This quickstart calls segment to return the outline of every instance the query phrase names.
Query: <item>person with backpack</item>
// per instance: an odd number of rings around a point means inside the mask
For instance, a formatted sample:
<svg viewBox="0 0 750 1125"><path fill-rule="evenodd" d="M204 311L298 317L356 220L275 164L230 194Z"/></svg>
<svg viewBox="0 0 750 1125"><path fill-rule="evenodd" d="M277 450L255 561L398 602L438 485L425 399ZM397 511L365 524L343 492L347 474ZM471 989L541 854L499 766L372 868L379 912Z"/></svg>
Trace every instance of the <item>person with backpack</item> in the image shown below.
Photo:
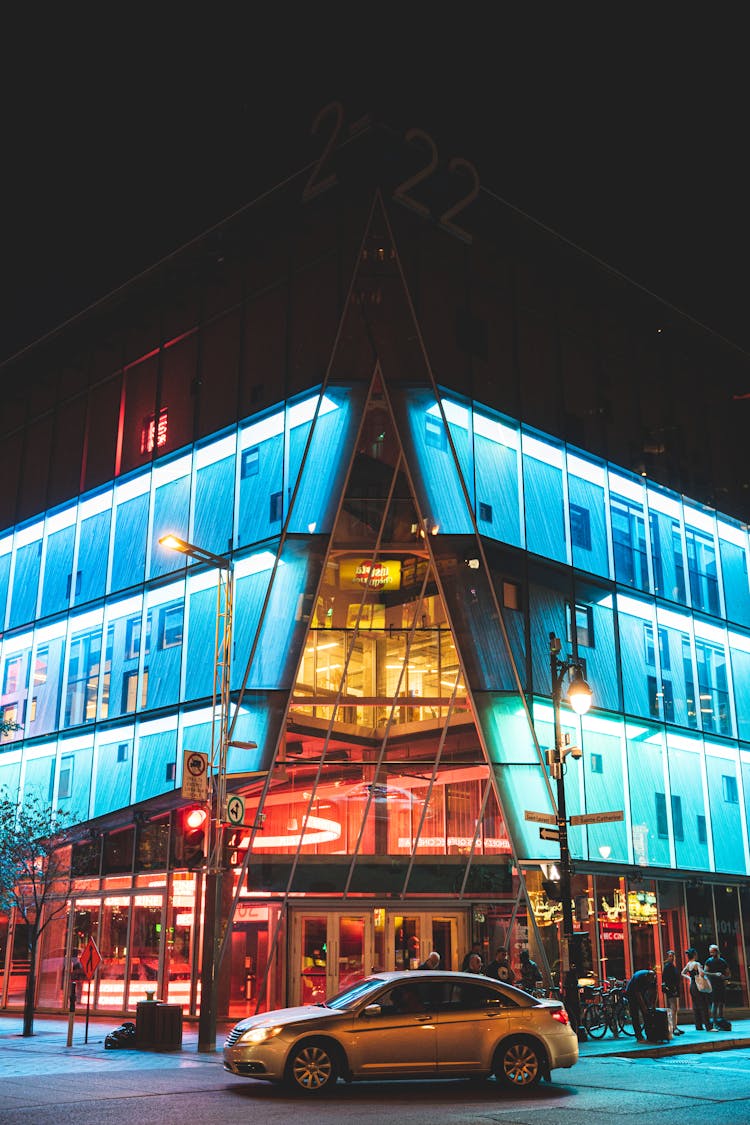
<svg viewBox="0 0 750 1125"><path fill-rule="evenodd" d="M709 1010L712 987L704 973L703 967L696 957L697 950L691 946L686 952L688 960L680 975L690 982L690 993L696 1030L703 1030L704 1026L707 1031L714 1030ZM703 982L708 982L707 990Z"/></svg>

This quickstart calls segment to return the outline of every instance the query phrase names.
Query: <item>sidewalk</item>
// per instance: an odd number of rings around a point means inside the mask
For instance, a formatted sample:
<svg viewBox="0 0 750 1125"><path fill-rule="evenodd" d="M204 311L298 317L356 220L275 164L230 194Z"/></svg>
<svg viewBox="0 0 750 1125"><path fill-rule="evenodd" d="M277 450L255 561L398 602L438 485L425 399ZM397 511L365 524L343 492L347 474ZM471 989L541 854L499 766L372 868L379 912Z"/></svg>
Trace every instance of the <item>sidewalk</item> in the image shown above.
<svg viewBox="0 0 750 1125"><path fill-rule="evenodd" d="M604 1038L598 1040L590 1039L580 1044L580 1058L616 1056L630 1058L642 1056L655 1057L729 1050L750 1047L750 1019L732 1020L732 1030L728 1032L715 1031L709 1032L696 1030L693 1024L683 1022L679 1025L684 1034L665 1043L656 1045L635 1040L633 1036L621 1036L616 1038L608 1031Z"/></svg>

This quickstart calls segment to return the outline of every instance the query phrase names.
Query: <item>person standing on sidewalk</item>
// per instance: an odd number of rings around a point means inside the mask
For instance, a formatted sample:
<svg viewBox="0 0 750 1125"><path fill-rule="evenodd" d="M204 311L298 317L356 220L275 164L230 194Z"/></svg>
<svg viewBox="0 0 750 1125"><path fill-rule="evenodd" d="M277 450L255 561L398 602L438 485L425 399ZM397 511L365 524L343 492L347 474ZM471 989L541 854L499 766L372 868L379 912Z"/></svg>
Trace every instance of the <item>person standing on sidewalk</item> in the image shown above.
<svg viewBox="0 0 750 1125"><path fill-rule="evenodd" d="M728 963L720 954L719 947L713 943L709 948L709 955L704 964L704 971L711 982L712 990L710 997L710 1013L715 1027L720 1019L724 1020L724 1011L726 987L726 982L730 975Z"/></svg>
<svg viewBox="0 0 750 1125"><path fill-rule="evenodd" d="M675 962L675 950L668 950L662 969L662 989L673 1035L682 1035L683 1031L678 1026L680 975Z"/></svg>
<svg viewBox="0 0 750 1125"><path fill-rule="evenodd" d="M696 949L692 947L686 951L688 961L682 971L681 976L690 981L690 994L692 1003L696 1030L713 1030L709 1009L711 993L700 990L696 980L704 975L703 968L700 962L696 958Z"/></svg>

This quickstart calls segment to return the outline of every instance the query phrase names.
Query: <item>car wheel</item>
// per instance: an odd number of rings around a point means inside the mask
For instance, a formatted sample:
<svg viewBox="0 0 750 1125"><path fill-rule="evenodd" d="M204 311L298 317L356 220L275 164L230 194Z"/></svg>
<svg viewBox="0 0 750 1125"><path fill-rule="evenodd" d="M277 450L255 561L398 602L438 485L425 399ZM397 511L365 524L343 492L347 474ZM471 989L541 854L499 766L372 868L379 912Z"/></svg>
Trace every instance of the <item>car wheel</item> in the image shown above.
<svg viewBox="0 0 750 1125"><path fill-rule="evenodd" d="M516 1089L530 1088L538 1083L542 1076L544 1067L541 1049L538 1045L526 1039L518 1038L507 1041L500 1047L495 1059L494 1073L498 1081L509 1087Z"/></svg>
<svg viewBox="0 0 750 1125"><path fill-rule="evenodd" d="M301 1044L291 1053L287 1066L286 1076L288 1084L295 1090L308 1094L321 1094L335 1085L339 1074L339 1066L333 1050L329 1044L323 1041L311 1040Z"/></svg>

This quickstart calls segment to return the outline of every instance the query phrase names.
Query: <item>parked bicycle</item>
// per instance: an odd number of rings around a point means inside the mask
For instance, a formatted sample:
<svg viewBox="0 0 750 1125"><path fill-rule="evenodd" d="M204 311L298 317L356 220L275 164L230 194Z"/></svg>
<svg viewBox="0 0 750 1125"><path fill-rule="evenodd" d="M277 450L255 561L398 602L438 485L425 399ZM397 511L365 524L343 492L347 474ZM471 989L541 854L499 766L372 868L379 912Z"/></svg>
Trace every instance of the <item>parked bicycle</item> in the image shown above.
<svg viewBox="0 0 750 1125"><path fill-rule="evenodd" d="M582 1013L582 1022L588 1034L595 1039L603 1038L609 1028L615 1037L621 1034L630 1035L634 1034L628 1002L624 992L626 981L608 980L606 988L600 986L590 989L591 999L585 1006Z"/></svg>

